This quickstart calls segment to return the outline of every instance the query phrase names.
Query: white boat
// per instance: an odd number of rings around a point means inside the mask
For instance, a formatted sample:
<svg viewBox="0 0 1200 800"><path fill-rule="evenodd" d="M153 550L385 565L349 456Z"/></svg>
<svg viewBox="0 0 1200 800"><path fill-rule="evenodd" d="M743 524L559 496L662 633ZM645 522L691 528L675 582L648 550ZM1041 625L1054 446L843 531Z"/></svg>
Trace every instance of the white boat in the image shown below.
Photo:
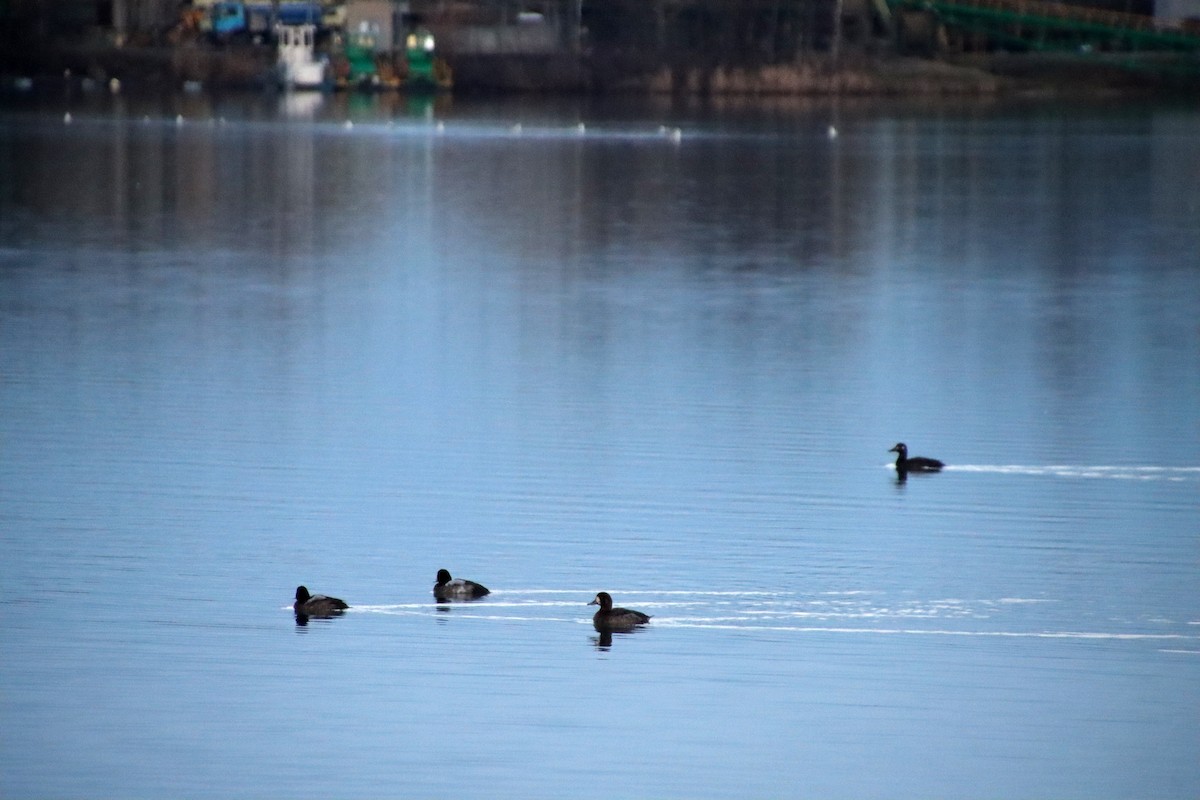
<svg viewBox="0 0 1200 800"><path fill-rule="evenodd" d="M315 46L316 26L309 24L301 25L277 25L278 51L277 65L280 79L286 89L321 89L327 85L327 63L325 59L316 57Z"/></svg>

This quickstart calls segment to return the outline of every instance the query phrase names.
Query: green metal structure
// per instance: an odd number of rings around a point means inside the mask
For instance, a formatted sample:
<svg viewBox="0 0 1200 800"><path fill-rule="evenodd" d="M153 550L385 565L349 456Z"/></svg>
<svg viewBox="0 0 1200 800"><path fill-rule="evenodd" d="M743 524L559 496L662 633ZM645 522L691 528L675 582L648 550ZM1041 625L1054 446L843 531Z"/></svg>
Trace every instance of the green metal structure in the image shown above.
<svg viewBox="0 0 1200 800"><path fill-rule="evenodd" d="M348 81L351 85L360 86L368 86L379 81L375 55L376 41L376 32L372 30L363 30L351 34L344 47L344 54L349 66Z"/></svg>
<svg viewBox="0 0 1200 800"><path fill-rule="evenodd" d="M925 12L947 28L984 37L994 45L1013 49L1045 52L1108 53L1161 53L1182 56L1179 64L1200 70L1200 32L1159 26L1153 17L1105 10L1042 0L886 0L892 12L916 11Z"/></svg>
<svg viewBox="0 0 1200 800"><path fill-rule="evenodd" d="M434 90L451 88L452 79L449 68L435 53L435 39L430 31L423 29L419 29L407 35L405 48L406 72L404 82L405 88Z"/></svg>

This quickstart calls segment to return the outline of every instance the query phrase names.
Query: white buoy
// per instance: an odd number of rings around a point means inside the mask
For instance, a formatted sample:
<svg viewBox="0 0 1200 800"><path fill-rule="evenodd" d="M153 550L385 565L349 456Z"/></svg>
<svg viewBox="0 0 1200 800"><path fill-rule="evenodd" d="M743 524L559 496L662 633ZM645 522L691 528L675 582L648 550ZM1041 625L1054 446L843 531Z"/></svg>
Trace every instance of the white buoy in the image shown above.
<svg viewBox="0 0 1200 800"><path fill-rule="evenodd" d="M114 77L109 80L108 87L111 93L116 94L120 92L121 87L121 83L119 79Z"/></svg>
<svg viewBox="0 0 1200 800"><path fill-rule="evenodd" d="M520 135L522 132L522 126L519 122L510 127L510 132L514 135Z"/></svg>
<svg viewBox="0 0 1200 800"><path fill-rule="evenodd" d="M177 114L175 121L176 126L182 126L184 123L184 118L182 114Z"/></svg>
<svg viewBox="0 0 1200 800"><path fill-rule="evenodd" d="M838 131L836 127L832 124L828 126L827 133L827 137L831 140L835 140L838 136Z"/></svg>
<svg viewBox="0 0 1200 800"><path fill-rule="evenodd" d="M579 122L576 127L577 134L581 136L586 134L586 127L583 122Z"/></svg>
<svg viewBox="0 0 1200 800"><path fill-rule="evenodd" d="M682 138L682 132L681 128L676 127L670 131L669 137L673 143L679 143Z"/></svg>
<svg viewBox="0 0 1200 800"><path fill-rule="evenodd" d="M64 124L70 124L72 121L72 116L69 111L64 114L63 120Z"/></svg>
<svg viewBox="0 0 1200 800"><path fill-rule="evenodd" d="M435 128L436 132L440 134L444 132L445 128L445 125L443 121L437 121Z"/></svg>
<svg viewBox="0 0 1200 800"><path fill-rule="evenodd" d="M346 120L343 124L343 128L346 130L351 130L353 127L353 122L350 120Z"/></svg>

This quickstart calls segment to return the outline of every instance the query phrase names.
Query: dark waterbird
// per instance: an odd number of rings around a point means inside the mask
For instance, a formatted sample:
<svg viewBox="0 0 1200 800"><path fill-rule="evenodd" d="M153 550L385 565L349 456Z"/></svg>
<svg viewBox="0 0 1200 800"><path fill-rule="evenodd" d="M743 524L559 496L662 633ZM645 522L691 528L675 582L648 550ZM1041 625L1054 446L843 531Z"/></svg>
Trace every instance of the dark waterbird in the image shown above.
<svg viewBox="0 0 1200 800"><path fill-rule="evenodd" d="M647 623L651 620L650 616L638 611L622 608L614 608L612 597L606 592L598 592L594 599L587 605L597 605L601 608L593 615L593 623L596 630L601 632L626 631Z"/></svg>
<svg viewBox="0 0 1200 800"><path fill-rule="evenodd" d="M898 453L895 464L895 468L902 477L909 472L938 472L946 465L940 460L919 456L909 458L906 444L900 442L888 451Z"/></svg>
<svg viewBox="0 0 1200 800"><path fill-rule="evenodd" d="M306 587L302 585L297 587L295 596L294 611L298 617L319 617L326 618L339 615L349 607L342 599L320 595L312 595Z"/></svg>
<svg viewBox="0 0 1200 800"><path fill-rule="evenodd" d="M433 588L434 597L439 601L456 600L468 600L477 599L490 594L490 590L481 584L465 579L453 579L449 571L445 569L440 569L437 574L437 580Z"/></svg>

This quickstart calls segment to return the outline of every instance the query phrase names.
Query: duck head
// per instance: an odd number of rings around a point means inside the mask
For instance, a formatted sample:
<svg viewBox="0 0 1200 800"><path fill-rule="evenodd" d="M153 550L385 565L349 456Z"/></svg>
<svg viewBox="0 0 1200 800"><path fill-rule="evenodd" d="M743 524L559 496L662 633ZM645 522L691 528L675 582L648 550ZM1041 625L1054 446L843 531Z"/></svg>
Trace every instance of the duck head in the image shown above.
<svg viewBox="0 0 1200 800"><path fill-rule="evenodd" d="M606 592L599 592L592 601L587 604L600 606L602 610L611 610L613 605L613 601L610 595Z"/></svg>

